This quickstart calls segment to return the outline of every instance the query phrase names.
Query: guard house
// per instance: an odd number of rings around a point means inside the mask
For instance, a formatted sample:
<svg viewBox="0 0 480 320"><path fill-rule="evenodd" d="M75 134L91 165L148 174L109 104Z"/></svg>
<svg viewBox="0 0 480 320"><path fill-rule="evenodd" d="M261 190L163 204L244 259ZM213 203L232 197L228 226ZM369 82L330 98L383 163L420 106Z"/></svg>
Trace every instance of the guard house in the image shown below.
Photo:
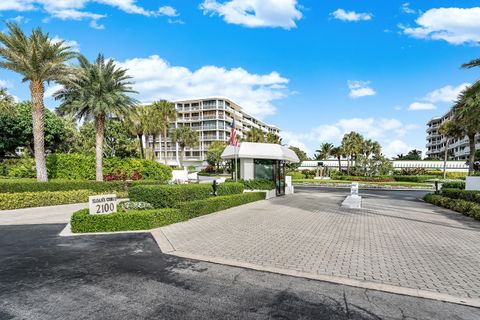
<svg viewBox="0 0 480 320"><path fill-rule="evenodd" d="M235 158L237 161L237 177L244 180L259 179L267 179L275 182L277 196L285 194L285 163L299 163L300 161L295 152L284 146L277 144L262 143L242 142L239 147L227 146L221 156L222 159L232 161L232 168L235 168L234 164Z"/></svg>

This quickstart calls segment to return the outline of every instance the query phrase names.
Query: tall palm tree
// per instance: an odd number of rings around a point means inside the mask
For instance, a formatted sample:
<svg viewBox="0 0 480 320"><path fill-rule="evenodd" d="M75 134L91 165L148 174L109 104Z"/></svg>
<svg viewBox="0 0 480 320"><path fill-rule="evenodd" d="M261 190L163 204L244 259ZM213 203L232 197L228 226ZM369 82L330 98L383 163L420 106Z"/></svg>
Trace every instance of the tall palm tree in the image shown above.
<svg viewBox="0 0 480 320"><path fill-rule="evenodd" d="M192 147L198 145L199 141L199 135L197 131L193 130L187 126L180 126L176 128L171 132L171 137L173 142L178 143L181 149L180 165L183 167L183 162L185 154L185 149L187 146Z"/></svg>
<svg viewBox="0 0 480 320"><path fill-rule="evenodd" d="M145 158L145 154L143 146L143 138L145 131L145 125L147 122L148 117L147 108L144 106L137 106L134 111L129 114L124 120L126 123L126 127L129 129L130 133L138 138L141 158L143 159Z"/></svg>
<svg viewBox="0 0 480 320"><path fill-rule="evenodd" d="M163 138L164 146L163 150L164 152L164 161L166 165L168 160L167 157L167 139L169 128L172 122L176 120L177 113L174 104L166 100L161 100L153 103L152 106L152 110L158 113L159 124L158 124L161 129L161 133Z"/></svg>
<svg viewBox="0 0 480 320"><path fill-rule="evenodd" d="M34 154L36 166L37 180L43 182L48 180L46 166L44 140L44 99L45 83L63 80L68 74L68 68L64 63L77 55L63 41L53 42L48 33L44 33L40 28L34 29L29 36L25 35L18 25L13 23L7 23L9 34L0 32L0 67L19 73L23 78L23 82L29 82L32 104L32 119L34 142Z"/></svg>
<svg viewBox="0 0 480 320"><path fill-rule="evenodd" d="M474 163L476 147L475 148L476 143L475 138L478 133L480 133L480 81L476 81L472 86L468 87L461 92L453 108L454 117L453 120L456 124L463 129L464 133L468 138L470 151L469 156L469 175L474 175Z"/></svg>
<svg viewBox="0 0 480 320"><path fill-rule="evenodd" d="M448 151L450 139L459 137L463 137L463 133L462 128L457 125L454 121L450 120L448 120L441 125L438 130L439 133L444 136L445 140L444 162L443 169L443 178L446 179L446 166L448 158Z"/></svg>
<svg viewBox="0 0 480 320"><path fill-rule="evenodd" d="M64 86L54 94L55 99L62 101L60 107L61 113L74 115L77 119L94 120L96 133L96 181L103 181L103 147L105 122L109 116L126 116L132 111L136 104L136 100L128 95L134 92L132 86L131 77L126 74L128 70L117 67L112 59L105 61L103 54L99 54L95 61L91 64L83 55L78 58L79 63L78 67L73 68L71 78L60 83Z"/></svg>
<svg viewBox="0 0 480 320"><path fill-rule="evenodd" d="M265 141L266 143L277 144L282 144L282 138L279 136L271 132L268 132L265 137Z"/></svg>
<svg viewBox="0 0 480 320"><path fill-rule="evenodd" d="M247 133L245 141L250 142L264 143L265 141L265 135L263 131L257 128L251 128Z"/></svg>
<svg viewBox="0 0 480 320"><path fill-rule="evenodd" d="M353 161L360 152L364 141L362 135L356 132L353 131L345 135L342 139L342 148L349 158L348 160L347 158L347 172L350 168L350 166L353 166Z"/></svg>
<svg viewBox="0 0 480 320"><path fill-rule="evenodd" d="M160 114L157 109L157 105L153 104L145 107L145 118L143 124L144 134L152 137L152 144L151 153L149 156L151 160L155 160L155 153L156 139L162 132L163 128L161 123ZM148 157L146 154L146 158ZM161 153L160 156L161 158Z"/></svg>
<svg viewBox="0 0 480 320"><path fill-rule="evenodd" d="M332 149L334 148L334 145L330 143L322 143L319 149L314 152L317 152L316 159L319 160L325 160L329 158L332 153Z"/></svg>
<svg viewBox="0 0 480 320"><path fill-rule="evenodd" d="M5 113L9 114L13 113L13 112L15 108L15 100L12 95L10 95L6 89L7 88L0 88L0 113Z"/></svg>
<svg viewBox="0 0 480 320"><path fill-rule="evenodd" d="M480 58L478 59L474 59L469 62L462 65L462 68L467 68L480 67Z"/></svg>
<svg viewBox="0 0 480 320"><path fill-rule="evenodd" d="M372 139L368 139L364 141L362 147L362 153L368 158L372 155L379 155L381 152L381 148L380 144L376 141L370 140Z"/></svg>
<svg viewBox="0 0 480 320"><path fill-rule="evenodd" d="M339 173L341 170L341 158L343 157L344 153L341 147L342 146L338 146L331 149L331 155L335 157L337 159L338 163Z"/></svg>

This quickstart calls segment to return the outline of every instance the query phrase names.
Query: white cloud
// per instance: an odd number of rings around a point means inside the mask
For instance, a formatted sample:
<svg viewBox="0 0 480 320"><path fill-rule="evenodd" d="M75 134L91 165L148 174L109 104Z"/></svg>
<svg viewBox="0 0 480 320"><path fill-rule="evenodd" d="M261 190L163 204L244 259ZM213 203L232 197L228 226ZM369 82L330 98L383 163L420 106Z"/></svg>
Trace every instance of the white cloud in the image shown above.
<svg viewBox="0 0 480 320"><path fill-rule="evenodd" d="M19 15L18 16L11 18L10 18L6 20L14 22L18 24L27 23L31 20L23 16Z"/></svg>
<svg viewBox="0 0 480 320"><path fill-rule="evenodd" d="M54 93L59 90L63 88L62 87L60 84L54 84L50 86L45 90L44 96L47 98L52 98Z"/></svg>
<svg viewBox="0 0 480 320"><path fill-rule="evenodd" d="M323 124L306 132L281 132L283 141L289 145L302 147L303 150L308 151L312 154L315 149L320 143L327 142L339 145L344 134L354 131L360 133L367 139L373 139L380 142L381 145L385 147L383 153L389 156L394 156L397 152L402 152L406 145L402 145L399 143L405 135L420 127L414 124L406 124L395 118L376 118L370 117L368 118L349 118L341 119L332 124ZM306 146L314 145L310 151Z"/></svg>
<svg viewBox="0 0 480 320"><path fill-rule="evenodd" d="M350 90L349 95L352 98L357 98L367 96L374 96L376 93L376 91L368 85L371 83L368 81L352 81L348 80L348 86Z"/></svg>
<svg viewBox="0 0 480 320"><path fill-rule="evenodd" d="M160 99L176 100L212 96L225 96L230 98L241 105L247 112L260 117L275 113L276 109L272 102L285 97L287 93L285 86L290 81L274 71L268 74L253 74L242 68L227 69L223 67L211 66L204 66L196 70L192 70L181 66L172 66L156 54L147 58L135 58L120 62L120 66L129 69L128 74L134 77L135 84L134 89L139 92L139 99L143 102L149 102Z"/></svg>
<svg viewBox="0 0 480 320"><path fill-rule="evenodd" d="M432 110L436 109L436 106L434 104L423 102L415 102L411 104L410 104L408 108L409 111L428 110Z"/></svg>
<svg viewBox="0 0 480 320"><path fill-rule="evenodd" d="M10 82L6 80L0 79L0 88L6 88L11 87L11 83Z"/></svg>
<svg viewBox="0 0 480 320"><path fill-rule="evenodd" d="M301 19L303 15L296 0L232 0L220 2L215 0L204 0L200 7L204 14L217 14L222 17L227 23L241 25L252 28L261 27L278 27L286 29L296 28L296 21Z"/></svg>
<svg viewBox="0 0 480 320"><path fill-rule="evenodd" d="M373 15L370 13L358 13L354 11L347 11L343 9L340 8L330 14L337 20L352 22L363 21L368 21L372 19Z"/></svg>
<svg viewBox="0 0 480 320"><path fill-rule="evenodd" d="M90 26L97 29L102 29L105 27L97 22L98 20L106 17L105 14L84 11L85 6L90 3L96 3L114 7L129 14L137 14L152 17L163 15L172 17L179 15L174 7L168 6L161 7L156 11L152 10L148 10L142 7L138 6L136 0L2 0L0 3L0 11L5 10L22 11L43 9L52 17L64 20L90 20Z"/></svg>
<svg viewBox="0 0 480 320"><path fill-rule="evenodd" d="M424 97L424 101L425 100L432 103L441 102L445 102L450 103L455 101L460 93L467 87L471 85L470 83L463 83L455 87L451 85L448 85L430 92Z"/></svg>
<svg viewBox="0 0 480 320"><path fill-rule="evenodd" d="M415 10L410 7L410 3L406 2L407 3L403 3L401 7L402 12L409 14L416 14L420 12L416 10Z"/></svg>
<svg viewBox="0 0 480 320"><path fill-rule="evenodd" d="M80 51L80 47L77 41L73 40L65 40L61 38L58 36L54 36L51 41L54 43L61 42L59 41L64 41L64 45L72 47L71 48L71 50L76 51Z"/></svg>
<svg viewBox="0 0 480 320"><path fill-rule="evenodd" d="M416 21L418 26L414 27L399 26L403 31L406 34L416 38L438 40L443 40L456 45L467 43L475 43L480 41L480 7L475 7L471 8L437 8L431 9L422 14Z"/></svg>
<svg viewBox="0 0 480 320"><path fill-rule="evenodd" d="M400 139L396 139L386 144L385 145L382 150L384 154L385 154L389 157L394 157L399 154L405 154L414 149L419 149L409 145L402 140Z"/></svg>

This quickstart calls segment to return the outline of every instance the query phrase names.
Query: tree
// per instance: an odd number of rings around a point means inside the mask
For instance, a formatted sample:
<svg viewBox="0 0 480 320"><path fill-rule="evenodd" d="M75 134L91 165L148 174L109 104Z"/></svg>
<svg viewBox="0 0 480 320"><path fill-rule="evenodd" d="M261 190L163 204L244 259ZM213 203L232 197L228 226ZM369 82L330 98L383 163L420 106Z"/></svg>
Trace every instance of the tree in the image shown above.
<svg viewBox="0 0 480 320"><path fill-rule="evenodd" d="M316 150L317 154L316 155L316 160L325 160L329 158L331 156L332 150L334 147L334 145L330 143L323 143L320 145L320 149Z"/></svg>
<svg viewBox="0 0 480 320"><path fill-rule="evenodd" d="M5 88L0 88L0 114L8 113L12 113L14 111L15 105L15 99L8 92Z"/></svg>
<svg viewBox="0 0 480 320"><path fill-rule="evenodd" d="M33 30L30 36L25 35L18 25L13 23L7 23L9 34L0 32L0 57L3 59L0 63L0 67L19 73L23 78L23 82L29 82L30 91L32 100L32 113L34 152L36 166L37 180L43 182L48 180L46 167L44 139L44 86L45 82L60 81L64 80L68 73L68 69L65 63L76 55L74 51L62 41L55 42L39 28Z"/></svg>
<svg viewBox="0 0 480 320"><path fill-rule="evenodd" d="M289 149L295 152L300 161L300 163L287 163L287 168L291 170L297 169L301 164L304 161L310 160L309 159L307 155L303 150L299 148L294 146L290 146Z"/></svg>
<svg viewBox="0 0 480 320"><path fill-rule="evenodd" d="M160 117L160 113L157 109L158 105L153 104L145 107L145 118L143 124L144 134L149 135L147 136L152 136L151 160L155 160L155 152L156 138L162 133L163 129ZM147 154L146 157L147 159Z"/></svg>
<svg viewBox="0 0 480 320"><path fill-rule="evenodd" d="M225 149L227 145L227 143L222 141L214 141L209 147L206 155L207 161L208 164L215 167L217 172L219 171L221 163L223 162L221 155Z"/></svg>
<svg viewBox="0 0 480 320"><path fill-rule="evenodd" d="M347 171L349 170L352 165L353 167L353 161L360 152L363 145L363 140L364 142L363 136L356 132L352 132L345 134L343 138L342 139L342 148L345 153L350 160L347 159Z"/></svg>
<svg viewBox="0 0 480 320"><path fill-rule="evenodd" d="M164 161L166 165L168 160L167 157L167 136L169 128L171 122L175 121L177 113L174 104L165 100L161 100L153 103L151 107L152 107L152 111L158 113L159 124L158 124L162 134L164 145Z"/></svg>
<svg viewBox="0 0 480 320"><path fill-rule="evenodd" d="M174 129L171 134L172 140L173 142L178 143L181 149L180 165L183 167L183 162L185 154L185 149L187 146L192 147L198 145L199 141L199 135L197 131L193 130L187 126L181 126ZM165 157L166 160L166 154Z"/></svg>
<svg viewBox="0 0 480 320"><path fill-rule="evenodd" d="M247 133L245 141L248 142L264 143L265 141L265 135L263 131L257 128L251 128Z"/></svg>
<svg viewBox="0 0 480 320"><path fill-rule="evenodd" d="M463 129L465 135L468 137L470 150L468 162L469 164L469 176L474 174L475 151L476 153L475 142L476 134L480 132L480 81L476 81L472 86L468 87L461 92L453 108L454 117L453 120L457 126Z"/></svg>
<svg viewBox="0 0 480 320"><path fill-rule="evenodd" d="M413 149L414 150L410 150L406 155L402 154L398 154L396 158L396 160L404 160L417 161L422 160L422 152L421 150Z"/></svg>
<svg viewBox="0 0 480 320"><path fill-rule="evenodd" d="M444 122L439 128L438 132L442 135L444 136L445 140L444 163L443 168L443 179L446 179L446 166L448 158L448 151L450 139L455 138L462 137L463 135L462 128L459 127L454 121L450 120L445 122Z"/></svg>
<svg viewBox="0 0 480 320"><path fill-rule="evenodd" d="M338 167L339 173L341 170L341 158L345 156L344 153L344 152L341 146L336 147L332 148L330 152L332 156L334 156L338 161Z"/></svg>
<svg viewBox="0 0 480 320"><path fill-rule="evenodd" d="M462 65L462 68L469 68L480 67L480 59L474 59L469 62Z"/></svg>
<svg viewBox="0 0 480 320"><path fill-rule="evenodd" d="M103 54L99 54L95 61L91 64L83 55L78 58L79 66L74 68L71 73L71 78L60 82L64 87L54 94L55 99L62 101L59 108L61 113L74 115L78 119L93 120L95 125L96 147L96 181L103 181L103 150L105 123L108 116L123 116L128 115L135 106L136 102L129 94L136 93L132 89L130 80L132 78L126 74L127 70L117 67L112 59L105 61Z"/></svg>
<svg viewBox="0 0 480 320"><path fill-rule="evenodd" d="M129 116L124 119L126 126L132 135L136 136L138 139L140 154L140 156L142 159L146 158L143 146L143 138L145 131L145 125L147 122L148 113L147 112L147 108L144 106L137 106L134 110Z"/></svg>
<svg viewBox="0 0 480 320"><path fill-rule="evenodd" d="M282 138L275 134L270 132L268 132L265 137L265 141L266 143L277 144L282 144Z"/></svg>

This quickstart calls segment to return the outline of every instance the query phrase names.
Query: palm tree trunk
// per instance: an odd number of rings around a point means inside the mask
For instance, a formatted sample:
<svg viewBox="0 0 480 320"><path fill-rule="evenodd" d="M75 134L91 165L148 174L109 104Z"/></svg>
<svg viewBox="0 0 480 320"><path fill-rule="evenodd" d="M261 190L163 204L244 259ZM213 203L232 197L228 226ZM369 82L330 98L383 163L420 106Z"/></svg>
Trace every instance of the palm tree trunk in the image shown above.
<svg viewBox="0 0 480 320"><path fill-rule="evenodd" d="M468 175L471 176L474 174L474 167L475 151L475 134L471 135L468 136L469 140L470 153L469 156L469 171Z"/></svg>
<svg viewBox="0 0 480 320"><path fill-rule="evenodd" d="M104 134L105 118L105 114L101 113L95 117L96 139L96 181L103 181L103 150Z"/></svg>
<svg viewBox="0 0 480 320"><path fill-rule="evenodd" d="M449 142L448 144L448 139L447 139L445 147L444 159L443 172L443 179L446 179L446 169L448 157L448 148Z"/></svg>
<svg viewBox="0 0 480 320"><path fill-rule="evenodd" d="M137 134L138 140L139 140L140 148L140 155L141 159L144 159L145 157L142 138L143 138L143 134Z"/></svg>
<svg viewBox="0 0 480 320"><path fill-rule="evenodd" d="M182 147L182 149L180 159L180 165L183 169L184 168L183 163L185 155L185 147Z"/></svg>
<svg viewBox="0 0 480 320"><path fill-rule="evenodd" d="M48 181L46 165L44 141L44 107L43 103L44 91L44 86L42 82L36 81L32 81L30 84L30 88L32 100L32 121L33 127L34 149L34 154L36 166L37 181L42 182Z"/></svg>
<svg viewBox="0 0 480 320"><path fill-rule="evenodd" d="M338 163L339 172L341 172L341 157L337 157Z"/></svg>
<svg viewBox="0 0 480 320"><path fill-rule="evenodd" d="M167 129L164 129L163 131L164 147L164 158L165 164L168 164L167 155Z"/></svg>
<svg viewBox="0 0 480 320"><path fill-rule="evenodd" d="M151 160L155 161L155 150L156 138L156 134L153 134L152 137L152 151Z"/></svg>

